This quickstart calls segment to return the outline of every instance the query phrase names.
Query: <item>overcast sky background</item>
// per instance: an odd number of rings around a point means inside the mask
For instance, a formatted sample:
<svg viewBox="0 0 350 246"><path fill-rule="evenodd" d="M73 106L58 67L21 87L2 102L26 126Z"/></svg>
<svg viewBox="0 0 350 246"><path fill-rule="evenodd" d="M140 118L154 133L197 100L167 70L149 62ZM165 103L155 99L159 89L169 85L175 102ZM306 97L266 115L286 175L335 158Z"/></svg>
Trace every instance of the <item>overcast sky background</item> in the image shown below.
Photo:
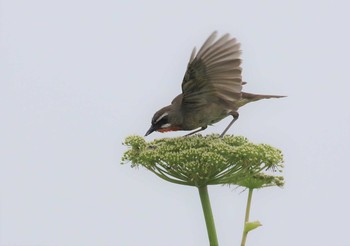
<svg viewBox="0 0 350 246"><path fill-rule="evenodd" d="M142 135L148 130L154 112L169 103L181 90L180 86L190 54L194 46L199 47L215 29L221 34L228 32L242 43L244 80L248 82L245 92L288 95L285 99L267 100L249 104L240 110L240 118L228 133L245 136L255 143L267 143L284 151L286 188L270 188L254 192L251 220L260 220L263 225L248 236L247 245L262 246L349 246L350 109L349 82L350 6L347 1L149 1L92 1L72 0L49 1L0 0L0 7L0 168L0 246L149 246L208 245L208 240L197 189L165 182L144 169L133 169L128 165L120 165L121 155L127 149L121 144L126 137L133 134ZM230 187L212 186L209 189L220 245L239 245L241 237L247 193ZM228 118L202 133L221 133L232 118ZM184 132L166 134L154 133L147 140L163 137L183 136Z"/></svg>

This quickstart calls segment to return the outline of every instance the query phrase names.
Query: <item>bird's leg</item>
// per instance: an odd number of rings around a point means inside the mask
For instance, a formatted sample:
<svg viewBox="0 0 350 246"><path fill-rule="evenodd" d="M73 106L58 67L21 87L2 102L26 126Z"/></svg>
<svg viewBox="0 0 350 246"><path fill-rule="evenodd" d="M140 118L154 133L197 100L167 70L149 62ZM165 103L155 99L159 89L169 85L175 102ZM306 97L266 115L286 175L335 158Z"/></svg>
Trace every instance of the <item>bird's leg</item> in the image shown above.
<svg viewBox="0 0 350 246"><path fill-rule="evenodd" d="M189 136L204 130L208 127L206 125L205 127L201 127L201 128L190 133L184 136Z"/></svg>
<svg viewBox="0 0 350 246"><path fill-rule="evenodd" d="M228 130L232 125L238 118L239 116L238 112L232 112L231 114L233 117L233 119L225 129L221 135L220 134L220 138L224 138L223 137Z"/></svg>

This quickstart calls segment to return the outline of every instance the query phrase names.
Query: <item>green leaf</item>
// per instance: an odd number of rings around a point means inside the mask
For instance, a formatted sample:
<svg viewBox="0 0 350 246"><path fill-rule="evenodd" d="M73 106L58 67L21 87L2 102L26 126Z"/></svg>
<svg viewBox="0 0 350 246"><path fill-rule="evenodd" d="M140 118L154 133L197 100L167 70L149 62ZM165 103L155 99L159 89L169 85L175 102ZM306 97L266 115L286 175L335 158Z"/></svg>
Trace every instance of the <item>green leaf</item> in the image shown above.
<svg viewBox="0 0 350 246"><path fill-rule="evenodd" d="M252 222L246 222L245 225L244 232L247 233L252 230L257 229L255 228L259 227L263 225L258 221L254 221Z"/></svg>

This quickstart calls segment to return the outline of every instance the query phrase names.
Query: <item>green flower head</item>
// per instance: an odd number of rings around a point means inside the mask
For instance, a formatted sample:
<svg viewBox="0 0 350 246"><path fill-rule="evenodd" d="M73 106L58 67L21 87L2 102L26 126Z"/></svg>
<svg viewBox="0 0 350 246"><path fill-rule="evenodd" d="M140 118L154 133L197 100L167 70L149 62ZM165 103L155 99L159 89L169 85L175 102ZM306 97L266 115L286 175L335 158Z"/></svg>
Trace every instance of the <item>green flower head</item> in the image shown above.
<svg viewBox="0 0 350 246"><path fill-rule="evenodd" d="M165 180L176 183L186 185L196 186L198 187L211 184L238 184L251 177L263 171L268 170L280 171L283 167L283 157L281 151L265 144L253 144L243 137L226 135L223 139L216 134L206 136L196 135L188 137L168 138L158 139L151 142L146 142L143 137L137 136L130 136L125 139L124 145L129 147L122 157L122 163L125 164L131 162L131 167L143 166Z"/></svg>

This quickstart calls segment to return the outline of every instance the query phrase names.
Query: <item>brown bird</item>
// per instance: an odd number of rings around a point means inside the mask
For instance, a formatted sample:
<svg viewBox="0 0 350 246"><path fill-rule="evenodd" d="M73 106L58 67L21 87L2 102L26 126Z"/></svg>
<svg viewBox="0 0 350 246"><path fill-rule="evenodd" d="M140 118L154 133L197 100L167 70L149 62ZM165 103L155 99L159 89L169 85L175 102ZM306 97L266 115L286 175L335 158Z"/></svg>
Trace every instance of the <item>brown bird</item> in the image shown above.
<svg viewBox="0 0 350 246"><path fill-rule="evenodd" d="M240 107L248 103L262 99L285 97L284 96L266 95L261 95L242 92L242 85L246 84L242 80L242 72L240 54L241 54L240 45L235 38L230 38L229 34L224 35L215 42L217 32L213 32L196 54L196 48L193 49L182 84L182 93L173 99L170 105L164 107L155 113L152 119L151 126L144 136L146 136L155 131L162 132L184 130L192 130L200 128L187 135L191 135L200 131L230 115L234 118L219 137L222 137L237 119L239 115L237 111Z"/></svg>

